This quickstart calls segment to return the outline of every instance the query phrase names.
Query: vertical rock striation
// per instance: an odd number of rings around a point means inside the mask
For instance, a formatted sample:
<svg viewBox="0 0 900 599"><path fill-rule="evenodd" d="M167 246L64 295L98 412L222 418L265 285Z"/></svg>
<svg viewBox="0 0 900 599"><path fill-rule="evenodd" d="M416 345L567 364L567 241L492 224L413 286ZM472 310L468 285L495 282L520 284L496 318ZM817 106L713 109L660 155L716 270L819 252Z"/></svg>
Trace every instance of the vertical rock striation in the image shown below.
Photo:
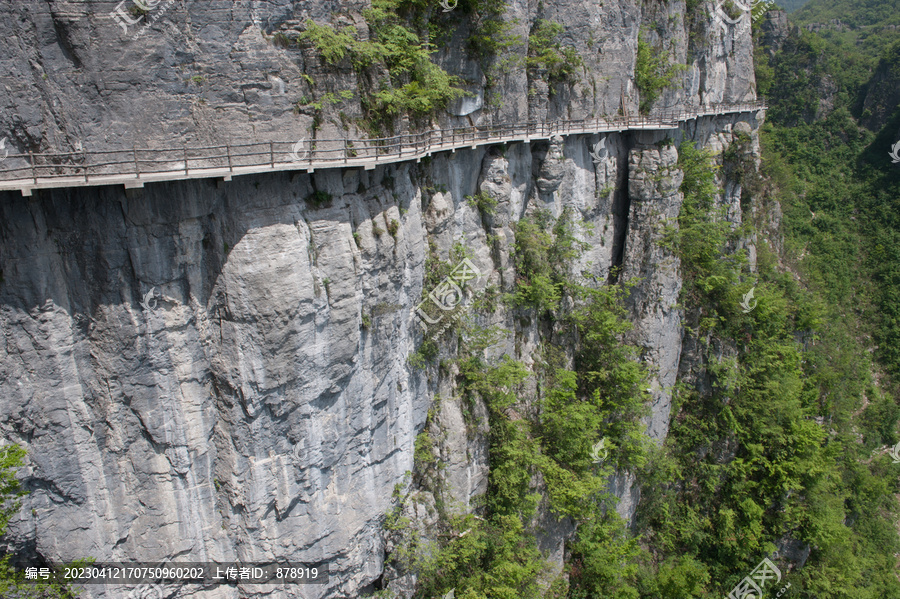
<svg viewBox="0 0 900 599"><path fill-rule="evenodd" d="M278 559L328 565L330 583L296 589L212 587L190 591L193 597L353 597L384 583L407 595L415 583L386 568L382 523L397 484L406 489L415 440L432 408L445 495L462 512L486 489L489 460L485 426L469 428L449 378L412 368L407 358L422 338L412 312L420 300L429 248L446 261L455 242L467 246L480 273L479 287L513 290L514 223L539 208L558 216L566 207L593 226L587 250L576 266L604 281L617 266L625 279L639 279L628 301L635 325L631 338L654 371L648 433L660 443L667 432L673 383L683 360L679 262L660 243L663 227L675 223L681 203L676 146L662 144L666 132L625 132L483 147L368 171L346 169L153 184L140 191L110 187L0 194L0 436L28 448L25 507L11 524L8 544L22 560L263 561ZM6 74L0 90L0 137L8 132L13 151L176 147L239 141L295 140L308 136L312 115L294 114L294 102L310 91L303 75L312 72L322 90L353 86L353 70L327 69L312 51L275 46L269 36L311 18L327 22L331 7L286 1L177 3L140 38L129 37L107 17L109 4L30 0L0 8L0 53ZM437 119L443 124L574 118L636 110L640 98L632 79L640 25L658 21L651 40L691 66L655 110L749 99L754 89L748 32L720 32L704 21L686 27L681 2L652 9L625 0L605 6L544 4L538 16L520 1L509 4L522 36L536 17L566 24L564 39L586 58L581 81L555 93L518 66L487 87L478 66L451 48L437 56L450 72L468 73L474 96ZM732 142L733 122L755 135L756 118L701 118L671 135L720 150ZM542 333L501 306L488 319L509 332L494 352L528 360ZM545 514L540 544L560 566L572 527ZM610 481L629 517L637 501L628 472ZM436 497L419 488L411 516L427 524ZM495 214L483 215L465 199L479 192L497 201ZM360 131L326 118L320 136L357 136ZM86 597L121 597L128 589L88 586ZM724 200L740 218L740 187L731 186ZM691 31L707 35L709 43L692 49ZM500 107L486 102L492 92L505 99ZM358 117L358 97L345 108Z"/></svg>

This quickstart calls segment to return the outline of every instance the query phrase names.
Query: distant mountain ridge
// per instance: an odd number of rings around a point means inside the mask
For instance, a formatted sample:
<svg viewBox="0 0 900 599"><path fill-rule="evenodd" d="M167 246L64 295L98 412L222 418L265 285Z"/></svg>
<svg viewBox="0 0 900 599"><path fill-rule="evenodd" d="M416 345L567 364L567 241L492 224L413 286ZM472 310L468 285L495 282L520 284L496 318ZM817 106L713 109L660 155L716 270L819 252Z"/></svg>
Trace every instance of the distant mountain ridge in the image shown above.
<svg viewBox="0 0 900 599"><path fill-rule="evenodd" d="M782 0L777 4L780 6L788 13L792 13L796 11L805 5L809 0Z"/></svg>
<svg viewBox="0 0 900 599"><path fill-rule="evenodd" d="M880 58L897 38L900 27L900 0L809 0L791 16L791 21L805 29L816 31L826 38L850 43L856 46L868 56Z"/></svg>

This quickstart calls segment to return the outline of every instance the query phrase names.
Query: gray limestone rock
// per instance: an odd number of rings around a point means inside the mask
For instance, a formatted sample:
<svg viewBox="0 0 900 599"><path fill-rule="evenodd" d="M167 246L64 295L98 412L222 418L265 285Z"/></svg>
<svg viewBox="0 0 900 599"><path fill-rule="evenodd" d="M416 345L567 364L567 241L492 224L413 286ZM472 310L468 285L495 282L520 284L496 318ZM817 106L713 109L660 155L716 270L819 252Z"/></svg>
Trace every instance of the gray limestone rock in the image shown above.
<svg viewBox="0 0 900 599"><path fill-rule="evenodd" d="M562 182L565 165L565 157L563 151L563 138L557 135L551 138L549 147L541 164L536 184L537 189L543 194L551 194L557 190Z"/></svg>
<svg viewBox="0 0 900 599"><path fill-rule="evenodd" d="M421 298L430 241L443 261L459 242L482 274L475 289L514 290L515 223L535 209L570 210L588 225L577 232L591 246L572 268L602 283L617 265L626 279L641 278L628 301L635 327L630 337L653 368L647 433L659 443L667 433L673 383L698 371L695 340L683 337L679 263L660 243L662 227L675 223L681 204L676 146L659 144L667 136L722 151L742 132L751 134L750 156L758 162L757 117L697 118L677 131L576 135L435 154L431 159L385 167L236 176L231 182L200 180L151 184L130 191L112 186L35 192L32 198L0 191L0 436L29 449L23 477L30 492L9 531L7 544L25 558L166 561L262 561L278 558L329 565L330 582L298 589L209 587L191 591L193 597L220 599L250 596L329 598L358 596L378 583L408 598L416 580L389 562L394 540L381 529L398 483L411 498L405 509L423 535L433 529L435 496L407 484L415 443L437 394L442 399L432 423L450 502L465 512L487 488L489 459L484 406L461 406L451 376L409 365L424 333L413 313ZM358 95L319 114L296 103L304 97L359 87L350 62L328 65L311 48L277 44L275 33L296 37L307 18L354 27L363 39L369 34L357 5L333 18L337 5L285 1L195 3L162 1L139 25L121 26L109 15L114 3L25 0L0 7L1 133L12 152L146 147L162 160L171 160L162 148L316 138L321 147L364 135L352 121L364 113ZM540 16L530 4L516 0L507 6L512 32L526 39L537 16L565 24L560 43L577 49L586 63L577 83L548 82L514 59L488 83L481 66L449 43L434 56L473 93L427 123L448 126L582 118L636 112L640 99L632 81L639 29L658 21L654 40L678 62L697 57L653 111L751 99L754 94L750 32L708 28L709 47L691 48L681 2L649 8L628 0L599 4L545 3ZM501 305L479 324L501 326L508 332L487 358L509 354L530 364L543 332ZM572 526L542 509L540 543L559 568ZM632 473L618 473L610 482L624 515L632 516L638 499ZM723 180L728 218L739 224L741 186ZM495 215L481 214L464 199L481 191L497 201ZM89 586L86 597L107 599L128 593L125 588ZM165 587L167 597L188 596L183 589ZM508 57L525 58L525 43ZM445 352L457 342L447 334Z"/></svg>
<svg viewBox="0 0 900 599"><path fill-rule="evenodd" d="M436 422L449 502L466 511L485 490L489 461L484 427L472 430L446 377L436 384L406 361L423 334L412 313L421 296L428 237L444 260L455 241L463 239L481 273L477 286L512 284L513 225L532 205L573 209L594 227L583 232L593 245L576 267L602 279L616 262L615 231L624 223L621 257L624 278L641 278L628 301L635 327L629 340L640 345L654 373L648 433L660 443L667 430L672 389L682 352L678 260L659 244L662 227L675 222L681 202L676 148L635 143L626 136L607 136L605 157L594 164L595 135L554 140L552 171L543 152L532 153L531 144L510 144L504 154L480 150L437 156L430 165L238 177L223 185L202 181L150 184L135 193L112 188L41 192L31 200L6 192L0 205L0 253L3 257L0 320L7 342L0 346L3 436L29 448L25 508L11 525L11 545L58 561L90 556L102 561L133 558L261 561L278 557L329 564L333 582L315 589L316 598L353 595L383 575L385 547L379 530L394 488L413 467L412 448L436 392L443 398ZM539 339L534 323L525 329L501 308L483 324L501 324L511 332L491 354L510 353L527 362ZM562 564L561 542L572 530L544 510L542 545ZM627 517L637 502L632 475L621 472L610 482ZM497 213L486 222L464 198L478 189L498 199ZM627 219L619 221L616 202L597 192L627 176L628 188L606 193L626 199ZM332 199L322 206L306 201L315 189L328 192ZM419 182L425 175L447 190L427 193ZM204 589L202 597L233 597L225 587ZM551 175L556 188L545 201L537 194ZM91 597L106 597L116 589L91 588ZM746 131L746 125L721 124L725 131ZM694 131L719 141L713 127Z"/></svg>

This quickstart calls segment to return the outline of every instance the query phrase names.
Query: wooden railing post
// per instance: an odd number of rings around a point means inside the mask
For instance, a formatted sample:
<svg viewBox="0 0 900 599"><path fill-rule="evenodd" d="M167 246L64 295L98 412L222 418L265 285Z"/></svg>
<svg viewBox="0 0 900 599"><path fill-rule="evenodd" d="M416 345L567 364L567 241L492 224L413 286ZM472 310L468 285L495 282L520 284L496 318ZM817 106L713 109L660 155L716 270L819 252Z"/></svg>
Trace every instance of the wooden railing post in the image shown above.
<svg viewBox="0 0 900 599"><path fill-rule="evenodd" d="M188 161L187 150L186 146L183 146L183 152L185 164L185 174L187 177L188 173Z"/></svg>
<svg viewBox="0 0 900 599"><path fill-rule="evenodd" d="M274 168L275 164L274 159L274 142L270 141L270 160L271 168L275 169Z"/></svg>
<svg viewBox="0 0 900 599"><path fill-rule="evenodd" d="M138 179L140 178L139 167L136 155L136 145L133 144L133 158L136 177Z"/></svg>
<svg viewBox="0 0 900 599"><path fill-rule="evenodd" d="M230 148L230 144L226 144L226 149L228 165L229 169L229 173L233 173L232 161L231 159Z"/></svg>
<svg viewBox="0 0 900 599"><path fill-rule="evenodd" d="M35 184L37 184L36 170L35 167L34 156L32 151L29 151L29 158L31 166L32 173L32 177Z"/></svg>

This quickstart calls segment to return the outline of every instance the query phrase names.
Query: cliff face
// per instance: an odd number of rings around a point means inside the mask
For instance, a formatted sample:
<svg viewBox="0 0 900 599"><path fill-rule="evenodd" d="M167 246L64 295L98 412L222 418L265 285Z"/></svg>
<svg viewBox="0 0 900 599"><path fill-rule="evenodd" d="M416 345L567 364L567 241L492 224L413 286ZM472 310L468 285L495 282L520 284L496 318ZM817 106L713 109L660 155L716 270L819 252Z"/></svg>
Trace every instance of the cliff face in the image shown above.
<svg viewBox="0 0 900 599"><path fill-rule="evenodd" d="M0 126L12 152L93 151L138 147L156 148L296 140L303 138L335 139L364 137L354 122L362 114L360 79L347 59L335 65L326 64L309 44L284 46L279 39L293 39L307 20L354 27L361 40L369 35L360 14L366 3L216 0L203 4L181 0L147 0L152 10L131 26L133 4L127 2L120 8L125 17L113 18L117 4L110 1L27 0L3 5L0 27L0 60L5 74L0 89ZM751 100L755 90L749 30L731 28L724 33L712 23L713 7L700 7L686 18L684 2L642 4L627 0L608 3L542 3L540 8L515 0L507 5L508 34L519 38L488 80L482 64L463 51L471 26L460 16L456 33L433 58L450 73L462 77L472 95L450 110L434 117L443 126L477 123L517 123L527 119L575 119L624 111L635 114L640 98L633 79L639 30L658 53L670 53L673 62L689 65L673 88L667 90L653 108L660 110ZM552 86L525 67L529 32L537 19L554 20L566 28L557 41L578 51L584 65L574 86ZM319 100L328 92L342 100L338 105L326 101L320 115L302 99Z"/></svg>
<svg viewBox="0 0 900 599"><path fill-rule="evenodd" d="M356 597L384 575L385 541L380 530L395 487L413 467L413 444L437 393L442 399L434 425L444 431L440 452L449 493L466 507L486 488L488 456L483 430L468 434L448 376L432 377L407 362L422 336L412 313L421 296L429 241L445 261L456 241L467 245L486 283L512 290L513 223L538 207L559 215L566 206L594 227L579 265L603 279L618 265L626 279L641 278L628 300L635 325L632 335L654 372L649 435L660 443L668 427L671 391L682 359L679 262L659 244L662 226L677 217L681 201L676 146L685 138L719 150L730 144L734 127L756 134L755 116L698 118L680 131L578 136L439 154L427 161L376 168L244 176L227 183L211 180L150 184L140 191L111 187L0 194L0 403L2 436L29 449L24 508L11 526L9 543L21 556L60 561L89 556L101 561L264 561L275 558L329 565L328 585L247 588L213 587L190 596ZM259 31L296 20L328 18L338 5L274 2L175 4L142 38L125 38L120 27L106 19L111 3L35 2L3 6L3 27L19 27L0 36L6 69L0 100L7 108L0 123L18 149L99 149L132 144L168 146L229 140L305 137L308 121L294 114L292 102L304 91L302 74L322 67L301 51L274 47ZM569 26L565 34L584 53L588 77L605 83L561 97L540 92L529 103L525 71L510 73L501 90L510 102L469 115L474 121L614 114L624 97L629 111L640 101L631 82L639 25L656 23L655 40L688 64L682 84L662 95L658 108L744 100L753 95L749 33L709 34L707 44L690 48L678 3L645 8L624 2L605 5L545 5L546 17ZM541 333L501 308L490 318L509 332L496 351L527 360ZM628 472L612 479L623 515L633 514L637 498ZM480 191L499 201L488 223L464 198ZM560 561L567 528L563 522L539 541ZM732 221L740 220L740 187L732 184L724 200ZM121 597L122 589L87 586L87 597ZM448 50L440 56L461 71L476 67ZM508 9L525 25L536 15L515 2ZM338 74L316 75L322 86L338 85ZM322 206L306 200L318 191L332 197ZM589 152L602 140L605 149L596 164Z"/></svg>
<svg viewBox="0 0 900 599"><path fill-rule="evenodd" d="M873 130L878 130L883 123L887 122L891 114L890 107L900 105L900 50L895 50L881 59L877 69L867 85L863 105L863 113L861 121L864 125Z"/></svg>

